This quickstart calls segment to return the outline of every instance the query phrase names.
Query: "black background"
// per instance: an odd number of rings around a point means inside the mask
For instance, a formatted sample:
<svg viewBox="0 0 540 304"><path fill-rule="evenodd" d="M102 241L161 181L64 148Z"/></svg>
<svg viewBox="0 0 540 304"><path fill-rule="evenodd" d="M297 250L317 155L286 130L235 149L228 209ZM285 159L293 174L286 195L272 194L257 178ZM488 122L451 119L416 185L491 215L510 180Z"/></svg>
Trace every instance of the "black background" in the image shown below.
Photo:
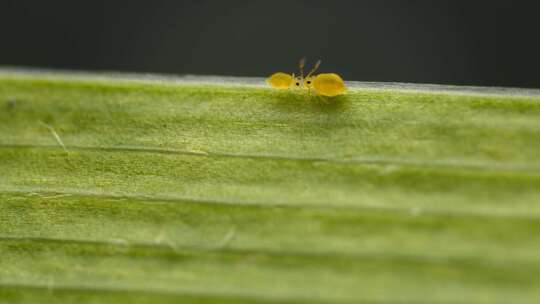
<svg viewBox="0 0 540 304"><path fill-rule="evenodd" d="M350 80L415 82L496 86L540 87L540 1L400 1L381 0L359 1L275 1L217 1L100 1L44 1L4 0L0 5L0 65L36 66L69 69L250 76L265 76L276 71L293 72L300 57L306 55L312 62L319 58L323 60L321 71L336 72Z"/></svg>

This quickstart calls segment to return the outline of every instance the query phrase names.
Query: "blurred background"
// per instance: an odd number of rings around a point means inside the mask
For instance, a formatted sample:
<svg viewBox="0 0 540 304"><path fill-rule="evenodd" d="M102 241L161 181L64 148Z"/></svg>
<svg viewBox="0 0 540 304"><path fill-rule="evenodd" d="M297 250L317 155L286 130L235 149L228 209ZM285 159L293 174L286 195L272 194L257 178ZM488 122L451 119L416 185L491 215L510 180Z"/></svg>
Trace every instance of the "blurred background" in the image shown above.
<svg viewBox="0 0 540 304"><path fill-rule="evenodd" d="M420 0L414 1L382 0L358 1L291 1L272 0L260 1L237 0L217 1L131 0L127 1L83 0L77 1L3 0L0 6L0 65L86 70L107 70L156 73L266 76L276 71L295 72L299 58L305 55L313 62L320 57L324 61L320 71L340 73L346 80L386 81L540 88L540 1L444 1Z"/></svg>

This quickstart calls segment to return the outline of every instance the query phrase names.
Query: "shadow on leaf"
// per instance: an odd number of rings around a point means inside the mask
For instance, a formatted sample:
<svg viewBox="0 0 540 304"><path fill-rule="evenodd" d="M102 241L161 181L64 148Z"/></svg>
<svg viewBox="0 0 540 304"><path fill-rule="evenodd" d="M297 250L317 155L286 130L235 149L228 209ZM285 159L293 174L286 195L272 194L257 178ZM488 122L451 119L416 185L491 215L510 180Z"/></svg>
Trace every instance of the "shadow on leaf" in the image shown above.
<svg viewBox="0 0 540 304"><path fill-rule="evenodd" d="M321 114L334 115L346 113L348 110L350 105L350 101L347 95L341 95L333 97L326 97L313 94L309 95L306 93L298 93L286 91L284 92L272 92L273 103L279 111L297 112L304 113L309 112L315 114Z"/></svg>

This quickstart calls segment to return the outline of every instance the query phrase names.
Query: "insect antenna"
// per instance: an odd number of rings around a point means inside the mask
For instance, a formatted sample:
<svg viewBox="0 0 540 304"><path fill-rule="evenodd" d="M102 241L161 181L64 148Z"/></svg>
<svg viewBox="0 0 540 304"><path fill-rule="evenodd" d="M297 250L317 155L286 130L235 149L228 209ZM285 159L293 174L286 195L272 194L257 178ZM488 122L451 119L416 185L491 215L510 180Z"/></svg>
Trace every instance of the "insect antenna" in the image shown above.
<svg viewBox="0 0 540 304"><path fill-rule="evenodd" d="M306 57L302 57L299 62L299 67L301 75L302 80L304 77L304 69L306 61Z"/></svg>
<svg viewBox="0 0 540 304"><path fill-rule="evenodd" d="M314 66L306 77L307 78L311 76L319 67L321 63L321 60L318 60Z"/></svg>

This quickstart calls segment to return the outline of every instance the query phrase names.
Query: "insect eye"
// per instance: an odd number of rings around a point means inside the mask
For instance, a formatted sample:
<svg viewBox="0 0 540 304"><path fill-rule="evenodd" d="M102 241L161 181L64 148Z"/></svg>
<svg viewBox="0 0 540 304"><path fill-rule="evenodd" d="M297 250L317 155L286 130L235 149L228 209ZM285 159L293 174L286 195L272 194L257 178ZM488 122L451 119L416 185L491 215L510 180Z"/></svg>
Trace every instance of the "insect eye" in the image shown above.
<svg viewBox="0 0 540 304"><path fill-rule="evenodd" d="M296 85L299 86L301 84L298 82L296 82Z"/></svg>
<svg viewBox="0 0 540 304"><path fill-rule="evenodd" d="M311 82L312 81L307 81L307 84L310 84Z"/></svg>

